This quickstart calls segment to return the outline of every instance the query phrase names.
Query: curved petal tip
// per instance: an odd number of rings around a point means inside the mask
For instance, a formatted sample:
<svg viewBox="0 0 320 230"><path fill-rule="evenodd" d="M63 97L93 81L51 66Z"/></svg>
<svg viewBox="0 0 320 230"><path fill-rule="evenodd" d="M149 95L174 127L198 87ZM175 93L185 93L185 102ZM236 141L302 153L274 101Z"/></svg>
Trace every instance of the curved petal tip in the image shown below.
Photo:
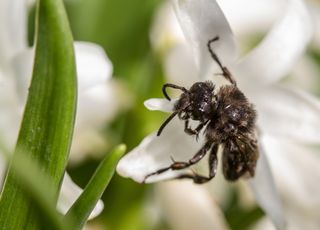
<svg viewBox="0 0 320 230"><path fill-rule="evenodd" d="M175 104L176 100L174 99L170 101L166 100L168 99L163 99L154 98L147 100L144 103L145 107L150 110L155 111L172 112Z"/></svg>
<svg viewBox="0 0 320 230"><path fill-rule="evenodd" d="M217 53L222 62L226 65L234 62L237 56L236 47L232 31L224 14L215 0L173 0L173 2L178 20L183 31L194 53L195 61L198 67L199 77L205 79L210 72L210 71L214 62L213 61L207 46L208 41L219 36L219 40L211 44L211 48Z"/></svg>

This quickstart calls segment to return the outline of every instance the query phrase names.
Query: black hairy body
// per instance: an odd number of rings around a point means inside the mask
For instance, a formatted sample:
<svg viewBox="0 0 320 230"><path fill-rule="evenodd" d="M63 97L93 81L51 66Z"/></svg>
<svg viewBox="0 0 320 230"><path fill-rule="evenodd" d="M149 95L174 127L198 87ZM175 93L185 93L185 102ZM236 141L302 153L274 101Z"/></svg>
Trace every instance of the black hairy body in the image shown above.
<svg viewBox="0 0 320 230"><path fill-rule="evenodd" d="M199 134L204 128L204 133L206 141L200 150L188 162L178 162L174 161L170 166L160 169L153 173L147 175L145 179L153 175L160 174L168 170L177 170L184 169L197 163L210 151L209 160L209 176L204 176L194 173L180 174L176 179L182 179L187 178L192 179L196 183L204 183L210 180L216 175L218 160L217 154L218 150L218 146L222 146L223 150L222 155L223 173L226 179L230 181L234 181L243 176L253 177L258 157L258 149L255 134L256 113L253 106L238 88L234 79L226 67L223 67L217 56L210 48L210 44L218 39L218 36L208 42L209 51L212 57L221 68L222 74L231 84L223 86L215 92L215 85L210 81L194 83L189 90L183 87L172 84L165 84L163 87L163 94L169 101L170 99L166 91L167 87L178 89L182 91L179 100L175 103L173 112L165 122L161 126L157 134L159 136L162 132L165 126L176 116L185 122L185 132L190 135L195 135L197 139ZM193 129L189 126L189 120L198 121L199 125Z"/></svg>

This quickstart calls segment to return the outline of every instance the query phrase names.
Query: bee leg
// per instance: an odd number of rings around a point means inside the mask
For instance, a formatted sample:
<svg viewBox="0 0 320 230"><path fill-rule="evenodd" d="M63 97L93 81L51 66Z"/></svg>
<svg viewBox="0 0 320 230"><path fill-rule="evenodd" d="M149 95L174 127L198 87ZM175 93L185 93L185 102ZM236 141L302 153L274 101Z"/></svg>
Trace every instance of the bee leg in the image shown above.
<svg viewBox="0 0 320 230"><path fill-rule="evenodd" d="M192 129L193 128L189 127L189 120L185 120L185 125L184 132L190 135L196 135L197 133L197 131Z"/></svg>
<svg viewBox="0 0 320 230"><path fill-rule="evenodd" d="M185 126L184 130L187 134L192 135L196 135L196 140L198 140L198 138L199 134L202 129L208 122L208 121L203 122L198 125L195 129L191 129L189 126L189 120L186 120L185 122Z"/></svg>
<svg viewBox="0 0 320 230"><path fill-rule="evenodd" d="M216 175L218 159L217 158L218 145L214 145L211 151L209 158L209 168L210 170L209 175L208 177L200 175L195 173L191 174L182 174L176 177L175 179L191 179L197 184L202 184L207 182L211 180Z"/></svg>
<svg viewBox="0 0 320 230"><path fill-rule="evenodd" d="M232 75L228 69L227 67L223 66L220 60L214 51L212 50L211 45L214 42L219 40L219 36L217 36L212 39L209 40L207 44L208 49L211 55L211 56L214 60L219 66L222 71L222 73L221 75L225 77L230 83L236 86L236 82L232 76Z"/></svg>
<svg viewBox="0 0 320 230"><path fill-rule="evenodd" d="M158 175L162 173L171 169L172 170L177 170L184 169L200 161L206 154L211 147L212 146L212 142L207 141L205 144L189 161L185 162L175 162L175 161L169 166L158 170L145 176L143 183L145 182L147 178L154 175Z"/></svg>

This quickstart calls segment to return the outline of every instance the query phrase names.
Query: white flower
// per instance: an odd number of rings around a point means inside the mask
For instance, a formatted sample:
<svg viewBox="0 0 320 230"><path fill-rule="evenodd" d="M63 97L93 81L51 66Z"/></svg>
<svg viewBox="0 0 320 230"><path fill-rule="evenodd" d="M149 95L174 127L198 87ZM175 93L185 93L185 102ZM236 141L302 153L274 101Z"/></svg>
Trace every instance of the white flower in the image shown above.
<svg viewBox="0 0 320 230"><path fill-rule="evenodd" d="M161 39L160 43L165 40L165 48L168 48L166 41L170 41L168 54L165 61L166 71L170 82L187 87L191 86L194 82L210 79L216 82L220 80L212 74L219 72L210 56L206 47L207 41L218 35L220 39L214 46L215 51L222 60L223 64L230 69L237 81L240 88L256 106L258 113L258 125L261 132L260 139L260 157L255 178L249 181L259 204L267 213L279 229L284 227L284 219L268 164L267 157L270 161L272 169L280 192L285 200L286 214L293 209L302 216L306 216L306 221L319 219L319 188L316 184L320 173L315 173L318 168L308 169L304 166L309 164L301 162L319 162L319 158L308 148L302 144L319 144L320 138L320 121L319 117L320 107L320 101L305 92L276 83L289 73L306 47L312 35L312 22L302 0L275 1L276 7L266 1L237 1L229 0L221 1L219 5L213 0L173 0L177 17L188 42L178 42L173 39ZM125 177L130 177L139 182L148 174L171 164L171 156L180 161L188 160L200 148L202 141L197 142L183 133L183 123L175 118L166 128L160 137L152 134L144 139L142 143L120 161L117 171ZM243 29L235 29L246 24L239 21L247 13L237 14L233 11L252 12L256 5L261 10L253 11L254 17L246 16L246 23L250 23L248 31L261 27L257 26L262 21L261 31L271 24L269 16L281 13L276 22L272 23L272 28L258 45L236 63L235 50L231 30L225 17L229 19L230 24L239 35ZM152 110L170 111L173 106L163 99L151 99L145 102L146 107ZM182 171L169 171L158 176L151 177L147 182L151 182L174 177ZM229 6L224 15L218 6ZM156 38L154 31L151 36L154 44L158 42ZM192 49L193 53L188 52L187 48ZM288 226L293 228L291 221ZM178 40L182 37L177 35ZM295 207L299 203L299 208Z"/></svg>
<svg viewBox="0 0 320 230"><path fill-rule="evenodd" d="M0 130L8 149L13 150L18 133L28 89L31 79L33 61L34 53L34 49L27 46L26 26L27 4L26 0L3 0L0 3L0 89L1 96L0 103ZM78 106L73 142L71 150L71 155L78 160L84 158L85 154L105 145L103 137L99 132L103 125L113 117L119 108L119 101L113 98L119 98L117 94L118 85L111 81L112 69L112 65L102 48L94 44L85 42L75 42L75 50L78 78ZM74 201L78 198L82 191L71 179L67 174L65 174L58 203L58 209L64 213L68 210ZM100 200L91 214L91 218L96 216L103 210L103 204ZM0 157L0 183L2 180L5 168L4 160Z"/></svg>
<svg viewBox="0 0 320 230"><path fill-rule="evenodd" d="M222 230L229 229L226 222L223 217L223 214L218 205L212 198L212 197L208 190L203 186L198 186L190 181L171 181L157 184L155 191L156 202L158 202L163 214L171 229L178 230L194 229L209 230L215 229Z"/></svg>

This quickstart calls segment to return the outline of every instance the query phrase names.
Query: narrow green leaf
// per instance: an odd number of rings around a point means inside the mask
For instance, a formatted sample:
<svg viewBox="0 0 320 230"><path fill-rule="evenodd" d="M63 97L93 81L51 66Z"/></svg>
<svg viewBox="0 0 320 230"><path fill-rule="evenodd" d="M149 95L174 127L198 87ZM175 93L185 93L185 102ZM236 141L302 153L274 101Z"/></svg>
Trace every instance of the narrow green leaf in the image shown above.
<svg viewBox="0 0 320 230"><path fill-rule="evenodd" d="M69 223L63 223L61 214L59 215L56 209L54 190L54 188L49 177L40 170L40 166L25 155L21 155L20 157L15 159L11 164L12 169L21 180L21 186L24 192L28 194L32 200L37 206L38 215L43 219L44 227L50 226L50 228L55 229L68 229ZM9 151L5 146L0 138L0 151L4 156L7 160L7 162L11 161L12 155Z"/></svg>
<svg viewBox="0 0 320 230"><path fill-rule="evenodd" d="M38 0L37 6L36 33L36 47L35 60L31 85L16 148L12 160L20 159L22 155L26 155L41 166L41 170L50 177L54 188L54 195L56 200L68 157L72 135L74 122L76 102L76 73L73 46L73 41L62 0ZM24 193L20 185L21 179L11 166L10 167L1 196L0 205L0 226L4 226L8 229L40 229L41 219L37 216L35 206L31 200Z"/></svg>
<svg viewBox="0 0 320 230"><path fill-rule="evenodd" d="M82 229L83 225L84 225L93 209L105 190L109 183L115 171L116 166L122 155L125 153L126 147L125 145L120 145L110 152L101 163L88 183L83 192L67 213L65 217L66 221L74 224L74 229Z"/></svg>

